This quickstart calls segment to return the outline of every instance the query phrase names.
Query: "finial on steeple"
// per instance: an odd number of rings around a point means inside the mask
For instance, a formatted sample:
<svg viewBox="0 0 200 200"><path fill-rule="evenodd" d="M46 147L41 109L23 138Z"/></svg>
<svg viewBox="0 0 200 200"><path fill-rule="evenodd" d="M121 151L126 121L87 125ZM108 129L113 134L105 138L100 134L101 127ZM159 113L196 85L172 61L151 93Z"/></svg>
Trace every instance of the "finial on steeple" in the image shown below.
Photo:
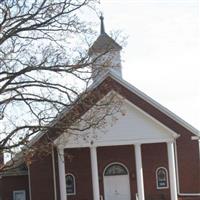
<svg viewBox="0 0 200 200"><path fill-rule="evenodd" d="M100 17L101 23L100 34L105 34L104 22L104 18L102 14L102 12Z"/></svg>

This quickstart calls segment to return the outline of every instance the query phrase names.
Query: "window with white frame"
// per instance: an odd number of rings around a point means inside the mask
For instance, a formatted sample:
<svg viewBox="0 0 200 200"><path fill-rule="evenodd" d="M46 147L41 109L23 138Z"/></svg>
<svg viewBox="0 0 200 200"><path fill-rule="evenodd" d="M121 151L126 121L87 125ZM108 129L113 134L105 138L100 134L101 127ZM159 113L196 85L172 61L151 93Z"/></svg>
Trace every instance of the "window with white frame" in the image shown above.
<svg viewBox="0 0 200 200"><path fill-rule="evenodd" d="M165 189L169 187L168 184L168 172L166 168L164 167L159 167L158 169L157 167L156 174L156 181L157 189Z"/></svg>
<svg viewBox="0 0 200 200"><path fill-rule="evenodd" d="M76 193L75 182L75 178L73 174L69 173L67 175L66 173L65 179L66 177L65 181L66 179L66 191L67 195L75 195Z"/></svg>
<svg viewBox="0 0 200 200"><path fill-rule="evenodd" d="M25 190L15 190L17 191L13 191L13 200L26 200L26 194Z"/></svg>

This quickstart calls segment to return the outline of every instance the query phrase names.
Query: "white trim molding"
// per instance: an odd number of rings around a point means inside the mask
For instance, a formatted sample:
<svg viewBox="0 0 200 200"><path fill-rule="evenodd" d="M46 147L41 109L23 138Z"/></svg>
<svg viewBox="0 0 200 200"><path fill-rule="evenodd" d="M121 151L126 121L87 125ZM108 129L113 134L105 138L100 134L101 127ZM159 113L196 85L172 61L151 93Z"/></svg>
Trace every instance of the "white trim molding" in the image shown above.
<svg viewBox="0 0 200 200"><path fill-rule="evenodd" d="M101 141L95 142L97 141L91 141L94 143L92 144L99 147L114 146L131 145L140 143L144 144L161 143L165 143L170 142L175 140L170 138L166 139L153 138L147 139L149 138L145 139L141 138L143 139L127 140L129 139L122 140L124 139L118 140L114 140L116 139L111 140L107 140L102 142ZM91 144L89 143L87 144L69 144L65 146L66 150L68 148L90 148L91 146ZM61 146L63 146L62 144Z"/></svg>
<svg viewBox="0 0 200 200"><path fill-rule="evenodd" d="M98 172L98 168L97 153L96 147L92 146L93 147L90 147L91 165L92 175L92 179L93 195L93 200L99 200L100 198L99 180Z"/></svg>
<svg viewBox="0 0 200 200"><path fill-rule="evenodd" d="M168 160L169 171L170 183L170 188L171 200L178 200L177 186L176 179L176 173L175 164L174 147L174 142L168 142L167 144Z"/></svg>
<svg viewBox="0 0 200 200"><path fill-rule="evenodd" d="M62 149L58 148L58 163L59 175L60 191L60 200L67 200L66 190L65 175L65 164L64 149Z"/></svg>
<svg viewBox="0 0 200 200"><path fill-rule="evenodd" d="M137 184L137 191L139 199L140 200L145 200L144 184L143 173L142 159L141 150L141 144L136 144L134 145L135 149L135 158L136 168Z"/></svg>

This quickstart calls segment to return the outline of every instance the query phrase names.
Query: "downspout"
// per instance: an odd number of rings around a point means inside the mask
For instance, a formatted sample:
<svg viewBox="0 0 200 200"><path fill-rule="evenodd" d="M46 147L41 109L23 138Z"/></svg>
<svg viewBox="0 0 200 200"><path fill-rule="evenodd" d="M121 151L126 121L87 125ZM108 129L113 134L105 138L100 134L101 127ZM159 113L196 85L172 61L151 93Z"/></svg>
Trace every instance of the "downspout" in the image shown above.
<svg viewBox="0 0 200 200"><path fill-rule="evenodd" d="M198 139L199 147L199 160L200 158L200 138Z"/></svg>
<svg viewBox="0 0 200 200"><path fill-rule="evenodd" d="M177 187L178 195L181 196L200 196L200 193L181 193L180 190L180 184L179 177L178 162L177 149L177 145L175 140L175 160L176 170L177 174L176 172L177 183Z"/></svg>
<svg viewBox="0 0 200 200"><path fill-rule="evenodd" d="M54 200L57 200L57 193L56 178L55 163L54 147L52 144L52 162L53 176L54 191Z"/></svg>
<svg viewBox="0 0 200 200"><path fill-rule="evenodd" d="M28 163L28 177L29 191L29 199L31 200L32 199L31 190L31 184L30 171L30 167Z"/></svg>

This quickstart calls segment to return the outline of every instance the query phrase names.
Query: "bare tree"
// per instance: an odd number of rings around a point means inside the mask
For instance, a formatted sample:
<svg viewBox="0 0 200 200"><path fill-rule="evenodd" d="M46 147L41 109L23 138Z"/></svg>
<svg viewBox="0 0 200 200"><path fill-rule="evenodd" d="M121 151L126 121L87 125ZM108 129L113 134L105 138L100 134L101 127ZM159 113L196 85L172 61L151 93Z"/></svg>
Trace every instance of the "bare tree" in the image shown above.
<svg viewBox="0 0 200 200"><path fill-rule="evenodd" d="M91 70L92 62L85 49L76 48L75 44L79 35L93 33L85 22L80 19L81 12L85 12L84 9L94 9L98 0L7 0L0 3L0 128L0 152L15 154L16 150L28 145L31 138L41 132L45 133L58 132L68 129L77 129L78 126L71 126L72 122L76 122L80 113L80 108L78 109L66 119L62 119L63 113L70 109L78 103L86 104L91 106L95 103L85 99L91 80ZM116 109L111 108L106 110L104 114L94 120L94 116L90 115L85 122L84 126L79 130L84 130L91 127L98 127L106 116L116 111ZM102 104L103 107L108 104L112 104L113 97L107 102ZM52 141L49 139L42 145L49 145ZM59 124L55 125L59 118ZM113 105L117 105L116 101ZM79 122L83 118L79 118Z"/></svg>

